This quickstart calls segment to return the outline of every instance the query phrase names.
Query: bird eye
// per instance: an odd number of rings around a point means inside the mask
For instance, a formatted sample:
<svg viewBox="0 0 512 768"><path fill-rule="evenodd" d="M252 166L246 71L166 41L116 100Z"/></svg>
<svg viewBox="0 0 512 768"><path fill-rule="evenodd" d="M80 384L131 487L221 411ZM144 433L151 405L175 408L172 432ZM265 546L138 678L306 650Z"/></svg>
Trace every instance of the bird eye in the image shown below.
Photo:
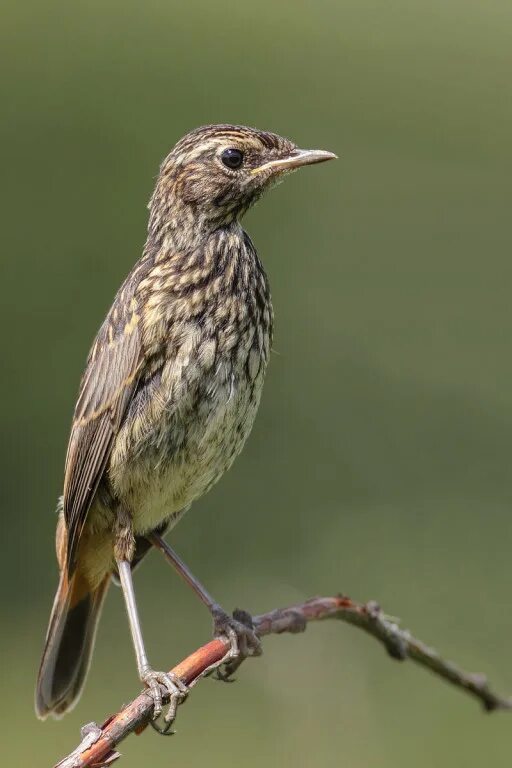
<svg viewBox="0 0 512 768"><path fill-rule="evenodd" d="M225 166L231 169L236 169L240 168L243 162L243 153L238 149L234 148L230 148L223 151L220 156L222 161Z"/></svg>

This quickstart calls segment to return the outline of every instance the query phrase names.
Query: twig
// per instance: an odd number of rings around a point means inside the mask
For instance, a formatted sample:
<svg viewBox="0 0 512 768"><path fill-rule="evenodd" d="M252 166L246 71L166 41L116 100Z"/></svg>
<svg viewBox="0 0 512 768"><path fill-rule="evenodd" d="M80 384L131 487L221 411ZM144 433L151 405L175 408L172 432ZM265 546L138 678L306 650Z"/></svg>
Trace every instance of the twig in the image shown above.
<svg viewBox="0 0 512 768"><path fill-rule="evenodd" d="M331 597L315 597L301 604L282 609L277 609L252 618L258 635L279 634L286 632L296 633L305 630L308 622L326 619L337 619L359 627L382 643L392 658L403 661L408 658L476 698L488 712L499 709L512 709L512 698L501 697L490 688L484 675L467 673L451 662L443 659L436 651L415 638L406 630L400 628L395 621L386 616L375 602L358 603L344 596ZM147 693L143 692L116 714L107 719L100 728L93 722L82 728L82 742L72 753L58 763L54 768L101 768L114 762L120 755L115 748L129 733L142 731L151 719L153 700ZM223 663L229 649L227 640L217 638L201 647L172 669L188 686L192 686L206 674ZM168 696L163 695L163 702L168 701Z"/></svg>

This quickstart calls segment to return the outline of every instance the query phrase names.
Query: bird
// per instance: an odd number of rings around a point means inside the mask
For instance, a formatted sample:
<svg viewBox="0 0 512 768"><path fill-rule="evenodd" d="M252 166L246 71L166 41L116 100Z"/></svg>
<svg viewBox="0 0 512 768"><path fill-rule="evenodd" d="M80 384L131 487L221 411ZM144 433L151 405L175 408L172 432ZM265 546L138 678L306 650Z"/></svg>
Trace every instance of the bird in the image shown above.
<svg viewBox="0 0 512 768"><path fill-rule="evenodd" d="M253 243L241 225L242 217L267 189L298 168L336 158L332 152L299 149L294 142L273 133L235 124L201 126L181 138L161 164L150 203L147 237L142 254L120 288L90 350L79 389L66 456L62 497L58 504L56 551L60 575L36 683L35 707L38 718L61 717L74 706L80 696L88 670L101 608L111 580L121 584L140 678L154 699L153 717L162 714L162 686L172 702L165 720L172 723L178 703L188 694L183 682L171 674L152 669L145 649L132 578L133 570L152 547L159 548L212 612L215 634L228 635L233 657L259 653L259 641L244 611L229 617L163 539L196 499L205 494L229 469L251 431L260 400L272 343L273 313L268 279Z"/></svg>

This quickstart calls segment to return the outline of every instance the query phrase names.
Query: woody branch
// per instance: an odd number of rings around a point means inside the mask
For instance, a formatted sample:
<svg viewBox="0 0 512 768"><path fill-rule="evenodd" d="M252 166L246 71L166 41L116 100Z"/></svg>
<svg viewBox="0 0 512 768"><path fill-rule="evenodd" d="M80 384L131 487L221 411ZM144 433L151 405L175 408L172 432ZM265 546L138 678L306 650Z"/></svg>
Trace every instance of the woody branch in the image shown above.
<svg viewBox="0 0 512 768"><path fill-rule="evenodd" d="M413 636L384 614L376 602L358 603L345 596L330 597L315 597L301 604L274 610L252 618L256 631L260 637L271 634L304 632L309 622L327 619L337 619L360 628L383 645L392 658L401 661L408 659L425 668L478 700L487 712L502 709L512 709L512 698L500 696L490 688L484 675L466 672L453 663L442 658L438 652ZM153 709L153 699L144 691L116 714L108 718L101 727L92 722L82 729L82 741L75 750L57 764L54 768L100 768L111 764L121 756L116 750L117 745L132 732L141 732L150 721ZM209 672L222 664L229 651L228 640L217 638L198 649L172 669L190 688ZM163 702L168 703L168 693L162 688Z"/></svg>

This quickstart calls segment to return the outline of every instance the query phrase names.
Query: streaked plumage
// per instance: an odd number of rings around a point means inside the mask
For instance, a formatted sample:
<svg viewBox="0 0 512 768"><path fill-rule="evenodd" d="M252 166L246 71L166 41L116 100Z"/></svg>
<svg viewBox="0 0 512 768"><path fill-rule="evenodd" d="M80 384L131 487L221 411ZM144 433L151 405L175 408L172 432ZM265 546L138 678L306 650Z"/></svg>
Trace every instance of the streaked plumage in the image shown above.
<svg viewBox="0 0 512 768"><path fill-rule="evenodd" d="M287 162L299 152L291 142L276 135L243 127L222 125L203 127L182 138L162 164L150 205L148 235L143 254L121 287L91 349L80 387L66 459L63 500L58 529L58 552L61 580L42 661L36 699L38 715L61 714L73 705L83 682L101 599L119 559L137 562L149 547L143 535L173 525L194 500L206 492L230 466L249 435L260 399L272 339L272 309L267 278L251 241L239 223L241 216L280 174L271 164ZM223 165L222 153L228 147L243 153L243 170L233 170ZM73 664L72 644L77 646L77 662ZM77 641L77 630L87 640Z"/></svg>

